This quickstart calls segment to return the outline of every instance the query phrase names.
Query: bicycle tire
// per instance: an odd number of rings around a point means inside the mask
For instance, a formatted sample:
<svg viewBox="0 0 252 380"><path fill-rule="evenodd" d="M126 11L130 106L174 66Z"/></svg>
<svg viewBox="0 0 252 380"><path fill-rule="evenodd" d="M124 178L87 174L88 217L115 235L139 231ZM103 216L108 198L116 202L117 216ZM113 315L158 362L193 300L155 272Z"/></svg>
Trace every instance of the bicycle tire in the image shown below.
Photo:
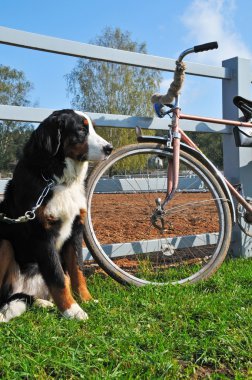
<svg viewBox="0 0 252 380"><path fill-rule="evenodd" d="M172 158L172 149L153 143L145 143L127 146L119 149L112 154L109 159L99 164L90 175L87 186L87 216L84 227L84 239L89 250L95 260L106 273L120 283L141 286L149 284L162 285L168 283L193 283L206 278L215 272L224 260L230 244L232 224L228 202L217 180L209 170L193 156L183 151L180 154L180 172L185 175L184 183L188 182L187 187L180 183L179 188L172 201L168 203L165 218L166 227L162 233L150 223L150 216L155 208L155 202L156 196L164 197L166 191L159 188L153 188L153 182L144 187L135 174L125 182L130 182L126 193L118 191L112 194L99 193L100 181L104 181L104 173L110 174L110 181L122 184L120 180L112 175L121 171L123 167L144 166L144 181L149 181L154 172L158 172L156 183L160 186L160 171L154 161L162 160L167 171L168 160ZM146 177L147 169L152 161L152 166ZM108 249L112 252L112 257L108 254ZM146 200L147 206L141 203ZM194 190L197 182L198 189ZM143 214L147 210L147 217ZM132 187L132 180L135 187Z"/></svg>

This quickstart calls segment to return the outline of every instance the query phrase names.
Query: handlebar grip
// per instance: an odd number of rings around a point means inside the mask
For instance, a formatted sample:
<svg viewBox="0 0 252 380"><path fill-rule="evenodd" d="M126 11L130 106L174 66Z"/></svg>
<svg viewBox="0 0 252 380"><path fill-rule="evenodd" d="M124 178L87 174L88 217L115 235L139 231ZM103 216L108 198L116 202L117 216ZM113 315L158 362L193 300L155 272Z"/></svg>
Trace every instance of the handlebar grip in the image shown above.
<svg viewBox="0 0 252 380"><path fill-rule="evenodd" d="M201 52L209 50L216 49L218 48L218 43L216 42L210 42L208 43L194 46L194 48L193 48L195 53Z"/></svg>

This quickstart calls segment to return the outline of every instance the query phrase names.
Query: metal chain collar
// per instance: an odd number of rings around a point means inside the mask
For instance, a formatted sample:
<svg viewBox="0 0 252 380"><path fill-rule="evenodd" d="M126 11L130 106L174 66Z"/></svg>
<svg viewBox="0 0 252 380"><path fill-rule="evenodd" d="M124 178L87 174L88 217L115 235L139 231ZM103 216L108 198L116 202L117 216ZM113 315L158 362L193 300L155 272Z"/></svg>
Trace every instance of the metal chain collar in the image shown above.
<svg viewBox="0 0 252 380"><path fill-rule="evenodd" d="M43 177L48 183L41 193L34 207L33 206L31 210L26 211L24 215L14 219L5 216L5 214L1 213L0 214L0 222L5 222L11 224L27 222L31 220L35 219L36 215L35 214L36 210L40 207L44 199L47 195L51 188L54 186L55 182L51 179L48 180Z"/></svg>

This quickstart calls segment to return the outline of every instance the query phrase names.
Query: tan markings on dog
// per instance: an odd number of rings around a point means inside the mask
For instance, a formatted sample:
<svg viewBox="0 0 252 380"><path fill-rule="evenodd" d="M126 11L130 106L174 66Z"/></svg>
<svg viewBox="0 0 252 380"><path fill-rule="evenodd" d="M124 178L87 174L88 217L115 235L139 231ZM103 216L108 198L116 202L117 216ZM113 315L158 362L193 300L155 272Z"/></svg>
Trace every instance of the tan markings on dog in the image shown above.
<svg viewBox="0 0 252 380"><path fill-rule="evenodd" d="M85 118L84 117L83 123L85 126L89 126L89 123L87 119ZM94 126L94 121L93 124Z"/></svg>
<svg viewBox="0 0 252 380"><path fill-rule="evenodd" d="M41 207L40 206L36 212L36 215L40 222L46 230L48 230L60 219L55 218L54 216L50 214L51 215L45 215L44 211L46 207L42 206Z"/></svg>
<svg viewBox="0 0 252 380"><path fill-rule="evenodd" d="M85 209L80 209L80 220L81 224L84 224L85 222L85 218L87 213Z"/></svg>
<svg viewBox="0 0 252 380"><path fill-rule="evenodd" d="M86 139L83 143L79 143L74 145L68 145L68 141L67 140L64 144L64 150L65 156L70 158L74 160L78 159L78 156L83 156L87 154L88 152L88 143Z"/></svg>
<svg viewBox="0 0 252 380"><path fill-rule="evenodd" d="M70 280L68 276L65 276L65 287L63 288L53 286L49 287L51 295L55 303L61 312L63 312L71 307L72 304L76 303L71 293L70 286Z"/></svg>
<svg viewBox="0 0 252 380"><path fill-rule="evenodd" d="M12 277L15 271L15 263L14 252L12 246L9 241L5 240L1 240L3 241L0 241L0 288L2 287L3 283L10 283Z"/></svg>
<svg viewBox="0 0 252 380"><path fill-rule="evenodd" d="M92 299L92 297L87 287L85 276L78 266L77 259L75 251L73 247L69 245L66 249L63 256L67 271L70 277L71 282L71 286L74 293L78 294L83 301L88 301Z"/></svg>
<svg viewBox="0 0 252 380"><path fill-rule="evenodd" d="M77 293L80 297L81 299L85 301L89 301L92 300L92 297L87 287L86 280L82 272L79 268L76 268L76 276L74 281L71 281L73 289L73 291Z"/></svg>

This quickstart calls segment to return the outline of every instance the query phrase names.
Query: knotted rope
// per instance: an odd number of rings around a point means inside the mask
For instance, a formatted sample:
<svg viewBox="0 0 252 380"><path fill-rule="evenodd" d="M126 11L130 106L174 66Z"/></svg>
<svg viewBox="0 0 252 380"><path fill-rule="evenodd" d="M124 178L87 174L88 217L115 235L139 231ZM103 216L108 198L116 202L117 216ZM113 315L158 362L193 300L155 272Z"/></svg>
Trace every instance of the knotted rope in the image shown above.
<svg viewBox="0 0 252 380"><path fill-rule="evenodd" d="M178 96L183 84L185 76L185 72L186 66L184 62L178 62L177 60L176 65L176 69L175 69L173 81L170 86L168 90L167 94L163 95L159 94L153 94L151 100L153 104L156 103L160 103L164 105L170 104L173 102L174 98Z"/></svg>

